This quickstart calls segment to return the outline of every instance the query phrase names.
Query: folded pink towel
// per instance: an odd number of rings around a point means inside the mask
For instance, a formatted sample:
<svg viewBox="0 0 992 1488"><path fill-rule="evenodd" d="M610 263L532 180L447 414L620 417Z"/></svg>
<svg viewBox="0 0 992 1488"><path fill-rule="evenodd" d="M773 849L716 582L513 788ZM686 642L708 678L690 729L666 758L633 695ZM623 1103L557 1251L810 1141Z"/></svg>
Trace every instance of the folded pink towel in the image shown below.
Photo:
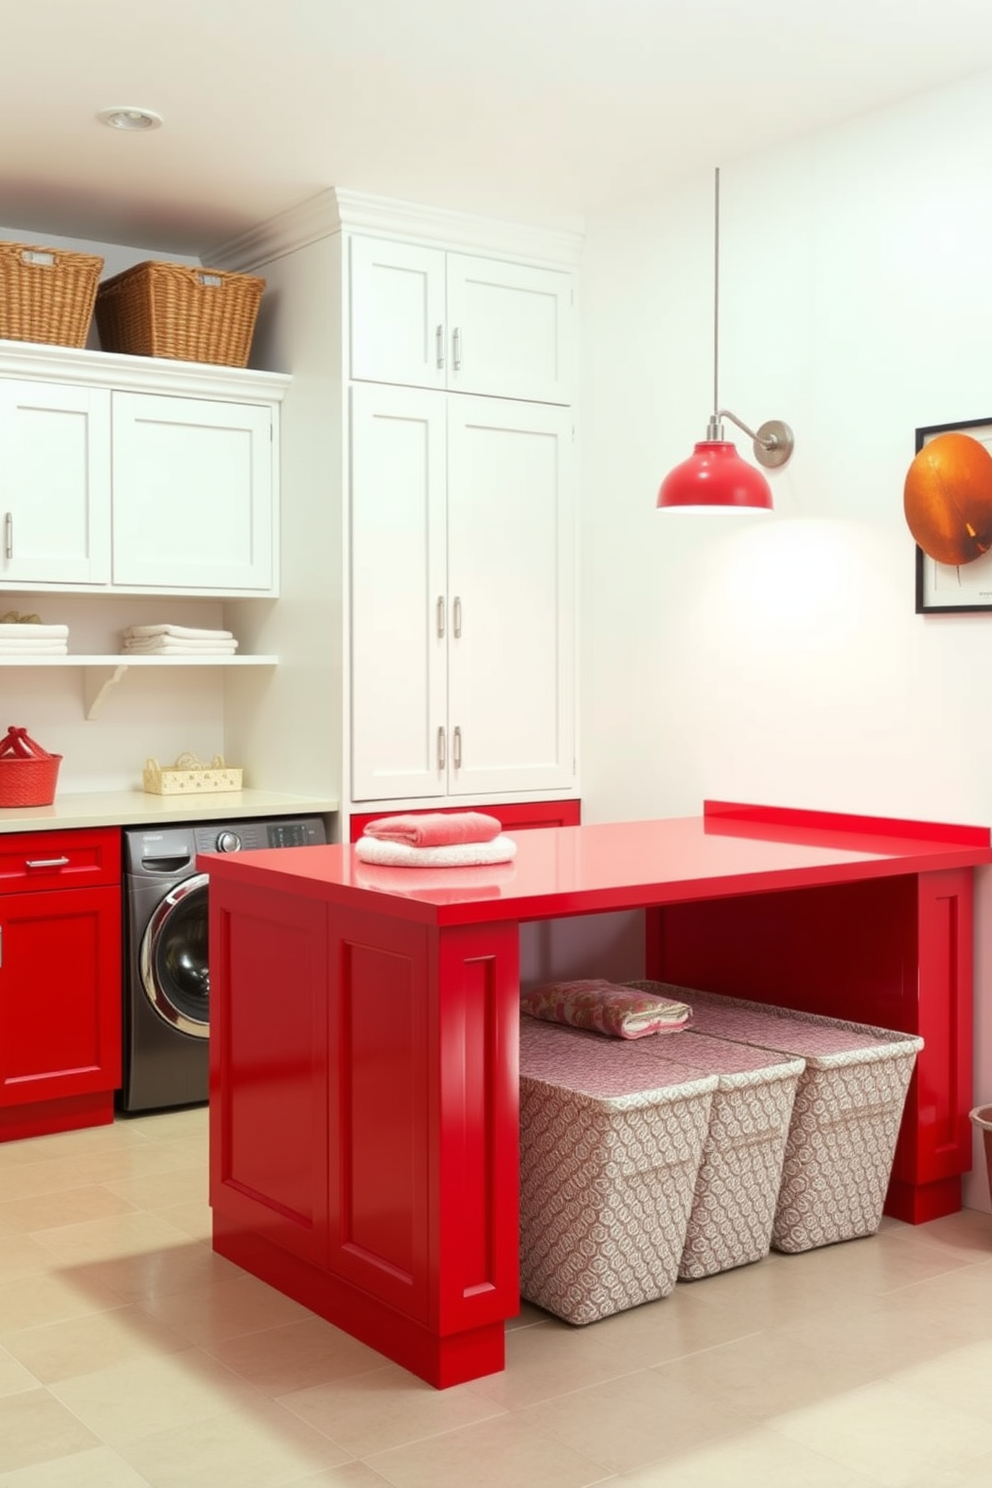
<svg viewBox="0 0 992 1488"><path fill-rule="evenodd" d="M501 823L494 817L482 813L468 812L405 814L381 818L366 825L364 835L387 841L398 842L417 847L435 847L494 841L501 831Z"/></svg>

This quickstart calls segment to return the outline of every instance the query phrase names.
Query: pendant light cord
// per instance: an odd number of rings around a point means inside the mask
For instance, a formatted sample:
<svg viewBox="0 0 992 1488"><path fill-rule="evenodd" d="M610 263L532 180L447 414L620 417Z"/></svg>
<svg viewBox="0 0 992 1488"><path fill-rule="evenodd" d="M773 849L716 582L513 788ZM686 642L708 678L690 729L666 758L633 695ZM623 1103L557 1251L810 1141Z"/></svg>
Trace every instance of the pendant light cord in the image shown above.
<svg viewBox="0 0 992 1488"><path fill-rule="evenodd" d="M714 206L714 304L713 327L713 399L712 412L707 427L706 440L712 442L723 442L724 435L720 414L718 383L719 351L719 289L720 267L720 171L718 166L715 171Z"/></svg>
<svg viewBox="0 0 992 1488"><path fill-rule="evenodd" d="M719 337L719 279L720 257L720 171L718 166L715 170L714 208L714 315L713 338L713 417L717 421L719 406L718 383Z"/></svg>

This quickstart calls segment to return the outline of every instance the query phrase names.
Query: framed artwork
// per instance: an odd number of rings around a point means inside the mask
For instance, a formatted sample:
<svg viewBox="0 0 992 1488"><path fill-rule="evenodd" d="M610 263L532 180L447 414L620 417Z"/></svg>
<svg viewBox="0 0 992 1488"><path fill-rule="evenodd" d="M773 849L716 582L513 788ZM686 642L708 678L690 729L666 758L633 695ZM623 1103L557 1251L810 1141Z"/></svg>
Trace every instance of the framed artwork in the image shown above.
<svg viewBox="0 0 992 1488"><path fill-rule="evenodd" d="M917 542L915 554L915 605L917 614L992 612L992 418L916 428L915 456L906 484L906 516ZM931 462L920 461L921 452L939 437Z"/></svg>

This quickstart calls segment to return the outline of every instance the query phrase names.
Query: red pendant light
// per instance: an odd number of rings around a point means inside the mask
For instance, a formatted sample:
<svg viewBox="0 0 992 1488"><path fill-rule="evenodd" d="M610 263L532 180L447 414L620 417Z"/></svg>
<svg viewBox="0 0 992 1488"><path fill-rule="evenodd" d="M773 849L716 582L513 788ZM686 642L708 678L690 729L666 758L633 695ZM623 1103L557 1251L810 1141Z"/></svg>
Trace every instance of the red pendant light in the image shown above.
<svg viewBox="0 0 992 1488"><path fill-rule="evenodd" d="M705 439L697 443L691 456L672 470L662 481L657 498L657 509L669 511L761 513L773 510L771 487L761 472L738 455L734 445L725 440L722 419L730 419L752 439L754 457L766 468L781 467L790 458L794 445L794 437L789 426L778 420L769 421L753 431L730 411L719 408L718 391L719 240L719 172L715 172L714 334L714 411L709 420Z"/></svg>

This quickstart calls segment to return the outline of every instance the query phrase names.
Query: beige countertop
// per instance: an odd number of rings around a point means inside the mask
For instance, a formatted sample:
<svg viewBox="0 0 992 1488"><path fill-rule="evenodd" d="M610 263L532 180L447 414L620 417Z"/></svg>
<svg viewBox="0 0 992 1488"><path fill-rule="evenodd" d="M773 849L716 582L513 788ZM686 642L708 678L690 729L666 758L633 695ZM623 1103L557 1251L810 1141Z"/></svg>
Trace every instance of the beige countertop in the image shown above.
<svg viewBox="0 0 992 1488"><path fill-rule="evenodd" d="M137 789L117 792L76 793L57 794L54 803L48 806L0 808L0 834L94 827L137 825L159 822L185 822L245 819L279 815L330 814L339 811L339 802L331 797L298 795L259 790L164 796L148 794Z"/></svg>

